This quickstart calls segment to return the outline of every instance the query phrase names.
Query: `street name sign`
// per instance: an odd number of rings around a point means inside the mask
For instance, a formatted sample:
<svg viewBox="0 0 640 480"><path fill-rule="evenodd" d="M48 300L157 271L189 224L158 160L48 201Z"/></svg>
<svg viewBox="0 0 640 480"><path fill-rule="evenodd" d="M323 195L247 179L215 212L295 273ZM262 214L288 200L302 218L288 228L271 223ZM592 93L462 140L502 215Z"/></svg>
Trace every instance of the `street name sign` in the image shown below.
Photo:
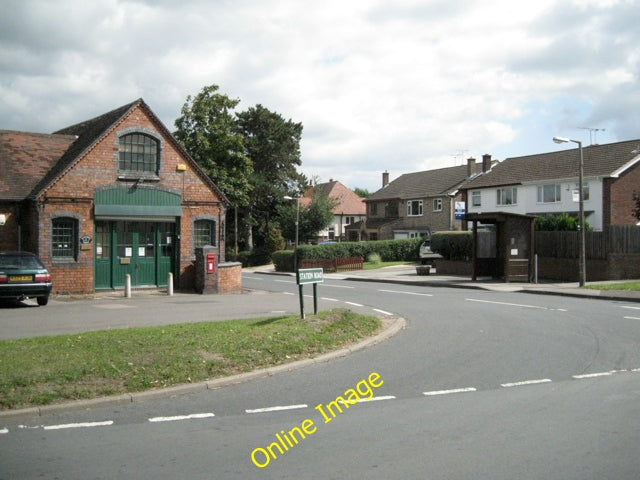
<svg viewBox="0 0 640 480"><path fill-rule="evenodd" d="M300 286L300 284L314 283L319 283L323 282L324 277L322 268L310 268L308 269L301 269L297 270L297 282Z"/></svg>

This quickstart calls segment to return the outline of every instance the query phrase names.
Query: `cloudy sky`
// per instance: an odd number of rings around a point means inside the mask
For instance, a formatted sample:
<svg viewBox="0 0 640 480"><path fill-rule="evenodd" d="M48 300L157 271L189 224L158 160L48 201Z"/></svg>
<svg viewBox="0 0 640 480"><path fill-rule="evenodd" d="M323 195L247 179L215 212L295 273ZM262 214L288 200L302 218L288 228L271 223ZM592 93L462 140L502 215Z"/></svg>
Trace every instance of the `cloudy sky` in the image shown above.
<svg viewBox="0 0 640 480"><path fill-rule="evenodd" d="M260 104L304 126L302 144L302 173L326 181L333 178L352 188L378 189L385 169L393 179L404 173L463 164L465 158L489 153L498 159L568 148L551 143L552 136L561 135L584 141L584 145L640 138L640 0L312 0L0 0L0 129L50 132L98 115L142 97L171 131L187 96L197 94L205 85L218 84L221 93L240 100L239 111Z"/></svg>

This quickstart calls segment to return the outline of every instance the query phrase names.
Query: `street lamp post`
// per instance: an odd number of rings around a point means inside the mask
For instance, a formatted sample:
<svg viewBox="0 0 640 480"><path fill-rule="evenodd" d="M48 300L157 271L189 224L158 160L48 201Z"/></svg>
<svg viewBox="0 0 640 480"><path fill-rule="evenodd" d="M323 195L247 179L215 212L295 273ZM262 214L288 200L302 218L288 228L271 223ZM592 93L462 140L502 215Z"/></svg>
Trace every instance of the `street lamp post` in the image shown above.
<svg viewBox="0 0 640 480"><path fill-rule="evenodd" d="M300 198L294 198L290 196L284 196L283 198L287 200L296 200L296 210L295 233L294 257L294 272L297 271L297 254L298 244L299 226L299 222Z"/></svg>
<svg viewBox="0 0 640 480"><path fill-rule="evenodd" d="M585 285L586 277L586 269L585 246L586 242L585 225L583 186L583 163L584 165L583 157L582 142L580 141L562 137L553 137L553 141L557 144L571 142L578 144L579 154L579 220L580 224L579 239L579 284L581 288Z"/></svg>

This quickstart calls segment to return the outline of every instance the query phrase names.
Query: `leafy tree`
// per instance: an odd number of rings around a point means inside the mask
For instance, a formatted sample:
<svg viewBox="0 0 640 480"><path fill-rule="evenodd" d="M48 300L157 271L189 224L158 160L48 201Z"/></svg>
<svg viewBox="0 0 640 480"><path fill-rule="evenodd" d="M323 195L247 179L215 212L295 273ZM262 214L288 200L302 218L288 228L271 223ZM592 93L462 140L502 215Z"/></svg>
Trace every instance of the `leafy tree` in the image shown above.
<svg viewBox="0 0 640 480"><path fill-rule="evenodd" d="M301 165L300 150L300 141L303 127L301 123L295 123L291 120L287 120L259 104L237 114L237 122L238 132L243 134L247 157L252 161L253 170L248 178L252 191L249 201L243 210L244 221L248 224L246 244L248 248L253 248L254 243L263 244L284 197L292 192L297 192L290 196L299 196L306 183L306 178L296 170Z"/></svg>
<svg viewBox="0 0 640 480"><path fill-rule="evenodd" d="M326 191L319 189L314 189L309 203L302 201L300 205L298 233L299 243L305 243L315 238L318 232L327 228L331 223L334 217L332 210L337 205L337 200L329 197ZM290 201L278 207L278 221L284 237L291 241L295 241L296 227L295 225L297 212L296 213L297 205L296 201Z"/></svg>
<svg viewBox="0 0 640 480"><path fill-rule="evenodd" d="M243 134L237 130L234 110L240 101L219 93L217 84L204 87L195 97L189 96L182 108L181 115L175 122L176 130L174 135L189 154L223 192L234 206L243 206L248 204L252 187L249 181L250 176L253 171L251 161L246 152Z"/></svg>
<svg viewBox="0 0 640 480"><path fill-rule="evenodd" d="M356 187L353 191L359 196L362 198L367 198L371 196L373 194L366 189L364 189Z"/></svg>

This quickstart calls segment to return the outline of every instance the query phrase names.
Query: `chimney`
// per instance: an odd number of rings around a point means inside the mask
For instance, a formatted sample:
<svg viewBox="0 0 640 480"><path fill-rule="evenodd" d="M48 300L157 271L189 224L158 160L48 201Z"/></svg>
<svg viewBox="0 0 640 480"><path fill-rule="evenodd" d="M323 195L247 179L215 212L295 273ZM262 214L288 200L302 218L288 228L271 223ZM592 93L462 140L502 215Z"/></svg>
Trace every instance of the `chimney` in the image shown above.
<svg viewBox="0 0 640 480"><path fill-rule="evenodd" d="M467 159L467 177L469 178L474 175L475 175L476 171L476 167L475 162L476 162L475 158L471 157Z"/></svg>
<svg viewBox="0 0 640 480"><path fill-rule="evenodd" d="M482 158L482 169L483 173L489 171L491 168L492 161L491 160L491 155L489 154L484 154Z"/></svg>
<svg viewBox="0 0 640 480"><path fill-rule="evenodd" d="M382 175L382 186L383 188L387 186L389 183L389 174L386 170Z"/></svg>

